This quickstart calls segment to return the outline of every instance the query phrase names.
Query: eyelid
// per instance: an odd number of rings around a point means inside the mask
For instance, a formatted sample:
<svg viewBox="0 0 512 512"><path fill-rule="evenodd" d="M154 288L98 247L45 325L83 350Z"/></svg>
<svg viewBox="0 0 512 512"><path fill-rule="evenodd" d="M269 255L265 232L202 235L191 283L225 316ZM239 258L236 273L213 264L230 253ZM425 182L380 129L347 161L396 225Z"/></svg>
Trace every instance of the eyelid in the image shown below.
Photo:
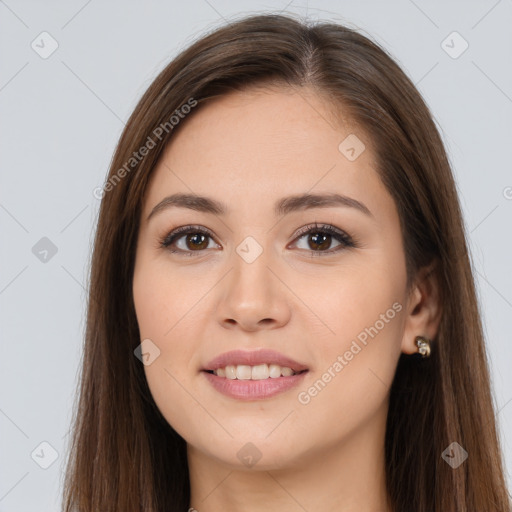
<svg viewBox="0 0 512 512"><path fill-rule="evenodd" d="M351 240L351 236L344 231L330 224L321 223L315 222L302 227L297 230L294 234L294 240L303 236L316 230L320 232L328 232L332 234L337 234Z"/></svg>
<svg viewBox="0 0 512 512"><path fill-rule="evenodd" d="M212 231L205 227L200 225L185 225L174 228L166 233L163 237L159 238L159 247L166 249L172 243L176 240L187 234L194 233L200 233L205 235L209 237L216 243L220 245L216 240L216 238ZM174 252L186 253L186 251L180 250ZM204 252L202 251L188 251L188 252Z"/></svg>

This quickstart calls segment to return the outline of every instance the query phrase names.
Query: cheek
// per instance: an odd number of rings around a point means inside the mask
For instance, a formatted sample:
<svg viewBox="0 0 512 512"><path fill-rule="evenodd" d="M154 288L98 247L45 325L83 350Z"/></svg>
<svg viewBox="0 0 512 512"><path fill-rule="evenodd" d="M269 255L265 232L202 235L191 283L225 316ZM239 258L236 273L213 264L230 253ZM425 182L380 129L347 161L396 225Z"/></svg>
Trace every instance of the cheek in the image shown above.
<svg viewBox="0 0 512 512"><path fill-rule="evenodd" d="M354 268L327 281L328 285L323 287L323 293L316 292L309 299L325 325L329 326L329 331L324 328L322 336L317 339L317 363L314 374L302 388L303 394L298 400L308 410L329 410L342 415L348 411L356 418L375 411L386 397L391 385L399 356L403 328L404 300L402 288L404 277L399 273L384 272L385 264L377 264Z"/></svg>
<svg viewBox="0 0 512 512"><path fill-rule="evenodd" d="M147 261L143 254L137 254L136 263L134 271L132 290L135 310L141 338L157 338L162 332L165 315L165 297L164 293L165 285L156 279L157 274L152 268L151 262Z"/></svg>
<svg viewBox="0 0 512 512"><path fill-rule="evenodd" d="M202 282L202 286L192 284L181 274L169 273L169 267L154 261L145 261L142 257L134 269L133 290L134 303L141 340L150 339L158 354L144 369L150 392L158 408L169 424L183 437L189 437L190 417L200 417L204 412L195 398L196 394L193 378L198 370L196 358L199 348L200 332L204 324L201 320L202 315L199 301L208 289L208 283Z"/></svg>
<svg viewBox="0 0 512 512"><path fill-rule="evenodd" d="M364 343L365 335L370 339L368 328L375 334L375 325L379 335L374 339L384 339L393 338L399 333L401 324L397 319L397 314L403 307L405 287L405 272L399 264L391 265L392 257L387 257L382 250L349 255L345 263L319 273L307 275L294 270L294 275L290 275L288 281L293 283L294 292L310 307L316 317L311 317L310 326L319 324L318 333L326 350L330 348L341 349L358 335Z"/></svg>
<svg viewBox="0 0 512 512"><path fill-rule="evenodd" d="M143 255L135 267L133 283L133 294L135 309L139 326L141 337L154 337L168 343L167 339L172 336L175 328L182 321L188 321L190 315L194 315L195 304L201 299L207 289L207 279L198 275L196 280L184 272L176 272L164 259L156 260Z"/></svg>
<svg viewBox="0 0 512 512"><path fill-rule="evenodd" d="M290 426L290 430L307 431L309 436L315 439L322 439L326 446L332 446L341 439L348 438L380 415L387 415L387 401L400 353L400 339L403 310L398 302L393 302L382 296L374 302L365 303L366 307L354 315L347 314L343 304L339 304L338 316L330 315L331 323L336 333L331 338L325 337L318 348L321 358L315 369L314 373L297 392L297 414L293 416L294 426Z"/></svg>
<svg viewBox="0 0 512 512"><path fill-rule="evenodd" d="M202 286L196 286L157 262L141 262L141 266L135 269L133 284L134 303L141 339L149 338L155 343L160 351L159 362L160 366L164 366L173 372L180 372L186 369L190 372L190 361L200 337L197 331L202 324L198 316L200 312L200 298L205 292Z"/></svg>

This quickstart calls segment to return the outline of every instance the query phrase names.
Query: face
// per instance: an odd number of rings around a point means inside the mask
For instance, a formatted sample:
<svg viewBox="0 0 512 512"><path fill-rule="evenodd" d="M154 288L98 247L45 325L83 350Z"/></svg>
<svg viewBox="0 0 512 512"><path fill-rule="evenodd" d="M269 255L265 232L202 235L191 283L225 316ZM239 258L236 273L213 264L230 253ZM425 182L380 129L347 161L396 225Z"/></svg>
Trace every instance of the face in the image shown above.
<svg viewBox="0 0 512 512"><path fill-rule="evenodd" d="M155 169L145 197L138 240L133 285L134 302L141 336L149 355L144 369L153 398L169 424L186 440L189 450L228 466L244 467L247 454L258 458L259 467L268 469L300 463L343 444L370 427L381 430L387 411L387 397L401 351L407 295L404 253L396 205L378 177L370 139L352 123L335 121L325 100L307 88L274 90L258 89L222 96L202 106L185 120ZM252 352L267 348L302 365L307 371L289 377L281 368L295 363L267 367L285 375L256 379L266 375L263 363L276 364L276 355L264 355L267 361L245 360L256 364L225 369L232 378L205 372L213 358L230 351ZM219 209L205 208L206 200L191 207L162 200L174 194L192 194L213 200ZM305 194L346 198L340 202L304 200Z"/></svg>

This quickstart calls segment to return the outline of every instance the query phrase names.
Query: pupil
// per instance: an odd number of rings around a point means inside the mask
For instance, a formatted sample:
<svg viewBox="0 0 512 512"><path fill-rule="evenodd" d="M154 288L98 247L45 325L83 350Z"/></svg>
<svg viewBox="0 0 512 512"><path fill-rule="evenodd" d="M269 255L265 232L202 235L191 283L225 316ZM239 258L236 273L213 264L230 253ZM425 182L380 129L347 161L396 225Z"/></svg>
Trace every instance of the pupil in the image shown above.
<svg viewBox="0 0 512 512"><path fill-rule="evenodd" d="M197 233L195 234L189 235L189 237L187 237L187 241L192 241L192 245L197 249L198 248L202 248L202 243L203 245L206 238L206 236L202 234ZM197 243L196 244L198 237L202 239Z"/></svg>
<svg viewBox="0 0 512 512"><path fill-rule="evenodd" d="M319 247L314 248L314 250L318 250L319 249L328 247L330 244L330 239L331 235L321 234L317 233L310 236L313 241L313 243L319 245ZM318 239L323 239L323 241L318 242Z"/></svg>

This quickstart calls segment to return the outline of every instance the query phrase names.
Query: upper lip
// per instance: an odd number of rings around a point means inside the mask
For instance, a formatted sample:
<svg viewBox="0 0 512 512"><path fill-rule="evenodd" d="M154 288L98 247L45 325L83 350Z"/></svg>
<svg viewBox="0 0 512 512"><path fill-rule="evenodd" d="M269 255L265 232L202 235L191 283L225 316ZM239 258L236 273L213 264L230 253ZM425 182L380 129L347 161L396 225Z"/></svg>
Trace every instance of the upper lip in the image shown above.
<svg viewBox="0 0 512 512"><path fill-rule="evenodd" d="M307 366L273 350L269 349L261 349L250 351L235 350L223 353L207 363L203 370L213 371L219 368L223 368L229 365L244 365L255 366L261 364L276 364L282 367L289 367L295 372L299 372L303 370L308 370Z"/></svg>

